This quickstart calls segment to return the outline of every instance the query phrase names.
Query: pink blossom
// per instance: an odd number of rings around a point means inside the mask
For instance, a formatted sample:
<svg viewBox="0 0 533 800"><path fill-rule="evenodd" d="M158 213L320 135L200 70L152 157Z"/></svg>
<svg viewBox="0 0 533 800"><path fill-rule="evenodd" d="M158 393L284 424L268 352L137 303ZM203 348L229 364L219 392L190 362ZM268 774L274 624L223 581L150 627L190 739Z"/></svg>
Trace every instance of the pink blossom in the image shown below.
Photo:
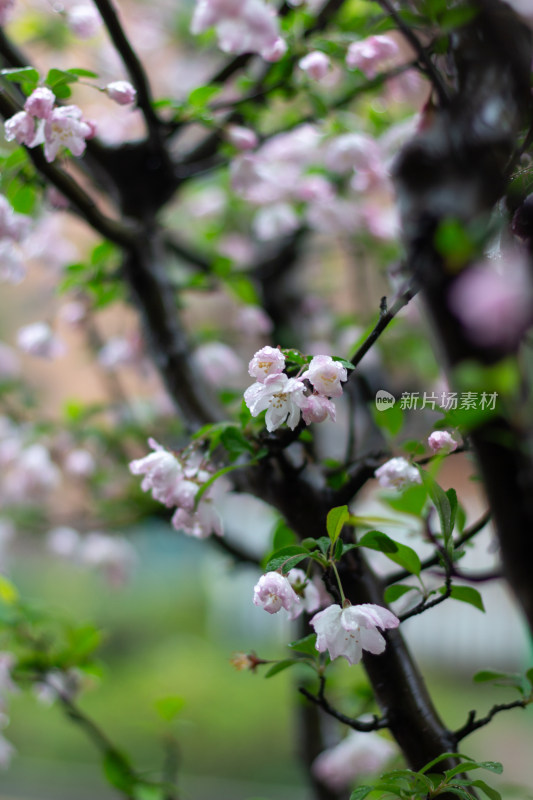
<svg viewBox="0 0 533 800"><path fill-rule="evenodd" d="M173 527L189 536L202 539L208 537L213 533L218 536L223 536L222 521L211 499L204 496L200 501L196 511L188 510L185 508L178 508L174 514L171 521Z"/></svg>
<svg viewBox="0 0 533 800"><path fill-rule="evenodd" d="M46 201L53 209L58 210L64 210L68 208L70 204L68 199L58 190L53 186L51 185L46 188Z"/></svg>
<svg viewBox="0 0 533 800"><path fill-rule="evenodd" d="M390 36L382 35L368 37L368 38L362 41L354 42L349 46L346 58L346 63L349 69L360 69L368 78L372 78L376 76L379 70L383 69L384 63L395 57L399 52L398 44Z"/></svg>
<svg viewBox="0 0 533 800"><path fill-rule="evenodd" d="M67 11L67 24L72 33L80 39L89 39L95 36L98 32L102 24L102 19L97 9L92 5L81 4L74 6Z"/></svg>
<svg viewBox="0 0 533 800"><path fill-rule="evenodd" d="M298 65L308 76L314 80L319 81L327 75L330 69L330 59L326 54L320 51L314 51L307 54L306 56L299 60Z"/></svg>
<svg viewBox="0 0 533 800"><path fill-rule="evenodd" d="M122 80L109 83L105 88L105 91L109 97L111 99L119 105L127 105L131 104L135 101L137 92L131 83L127 81Z"/></svg>
<svg viewBox="0 0 533 800"><path fill-rule="evenodd" d="M200 0L196 7L191 26L191 32L197 34L213 26L216 28L219 46L224 52L235 53L260 53L264 51L270 52L277 42L279 35L279 27L277 18L271 8L261 0Z"/></svg>
<svg viewBox="0 0 533 800"><path fill-rule="evenodd" d="M25 101L24 109L27 113L39 119L48 119L54 109L56 98L53 92L46 87L37 87Z"/></svg>
<svg viewBox="0 0 533 800"><path fill-rule="evenodd" d="M383 158L380 147L375 140L364 134L349 133L341 135L329 141L325 155L325 164L330 170L339 174L345 174L354 169L357 175L352 183L353 188L359 191L382 184L387 177L387 172L383 162Z"/></svg>
<svg viewBox="0 0 533 800"><path fill-rule="evenodd" d="M260 54L263 59L271 63L274 63L280 60L286 54L288 47L285 41L281 37L277 37L272 44L261 50Z"/></svg>
<svg viewBox="0 0 533 800"><path fill-rule="evenodd" d="M421 478L418 469L412 465L403 457L395 457L385 463L375 471L375 476L383 488L392 488L403 489L413 485L421 483Z"/></svg>
<svg viewBox="0 0 533 800"><path fill-rule="evenodd" d="M381 202L369 203L365 204L362 213L363 219L371 234L384 241L393 241L398 239L401 230L399 213L397 207L391 203L387 204L382 201Z"/></svg>
<svg viewBox="0 0 533 800"><path fill-rule="evenodd" d="M300 604L300 599L292 587L289 579L278 572L271 571L261 576L254 588L254 596L253 601L254 605L264 608L268 613L272 614L277 613L281 608L285 609L292 614L294 606Z"/></svg>
<svg viewBox="0 0 533 800"><path fill-rule="evenodd" d="M16 353L13 349L3 342L0 342L0 381L13 379L18 377L20 373L20 362Z"/></svg>
<svg viewBox="0 0 533 800"><path fill-rule="evenodd" d="M69 105L55 108L49 117L45 120L44 133L45 140L44 145L45 158L49 162L53 162L61 146L68 148L74 156L82 156L86 146L85 140L93 135L93 128L86 122L81 120L82 112L76 105Z"/></svg>
<svg viewBox="0 0 533 800"><path fill-rule="evenodd" d="M21 255L20 251L11 241L5 240L0 240L0 281L16 285L20 283L26 276L26 267Z"/></svg>
<svg viewBox="0 0 533 800"><path fill-rule="evenodd" d="M62 306L59 311L59 317L66 323L74 327L77 326L87 318L87 305L82 301L73 300Z"/></svg>
<svg viewBox="0 0 533 800"><path fill-rule="evenodd" d="M328 234L351 234L359 228L361 223L361 213L359 205L352 201L344 198L334 197L332 199L322 198L309 205L306 217L307 223L315 230Z"/></svg>
<svg viewBox="0 0 533 800"><path fill-rule="evenodd" d="M334 188L330 181L321 175L315 174L303 176L295 188L295 194L298 199L307 202L311 201L328 202L332 200L334 196Z"/></svg>
<svg viewBox="0 0 533 800"><path fill-rule="evenodd" d="M260 209L256 214L252 222L252 228L257 238L261 241L267 241L288 235L296 230L299 226L299 219L293 207L286 203L277 203Z"/></svg>
<svg viewBox="0 0 533 800"><path fill-rule="evenodd" d="M183 478L183 467L176 457L150 437L148 443L154 451L143 458L132 461L129 465L130 472L135 475L145 475L140 487L144 491L151 491L153 498L169 507L176 505L176 490L179 483Z"/></svg>
<svg viewBox="0 0 533 800"><path fill-rule="evenodd" d="M46 545L48 550L55 555L68 560L76 560L77 558L81 543L81 537L77 530L68 526L57 526L48 532L46 538Z"/></svg>
<svg viewBox="0 0 533 800"><path fill-rule="evenodd" d="M58 486L61 480L60 470L52 460L49 451L44 445L37 443L26 447L19 452L4 479L3 488L9 502L18 504L31 502L32 503L42 502L50 492Z"/></svg>
<svg viewBox="0 0 533 800"><path fill-rule="evenodd" d="M311 361L308 368L301 376L301 380L308 379L313 386L316 392L327 397L341 397L343 389L340 381L347 381L347 369L339 362L326 355L316 355Z"/></svg>
<svg viewBox="0 0 533 800"><path fill-rule="evenodd" d="M0 0L0 25L4 25L8 22L10 17L11 11L15 4L15 0Z"/></svg>
<svg viewBox="0 0 533 800"><path fill-rule="evenodd" d="M248 372L250 376L254 377L259 383L264 383L267 377L271 375L278 375L282 373L285 367L285 356L279 349L269 346L265 346L256 352L249 364Z"/></svg>
<svg viewBox="0 0 533 800"><path fill-rule="evenodd" d="M39 357L49 359L54 359L65 354L65 347L63 343L53 332L50 326L44 322L36 322L20 328L17 334L17 343L21 350L29 354Z"/></svg>
<svg viewBox="0 0 533 800"><path fill-rule="evenodd" d="M515 347L525 331L533 321L532 302L533 292L525 257L521 251L514 250L503 253L501 259L484 261L464 270L453 284L449 294L450 307L459 319L471 341L481 346L511 348Z"/></svg>
<svg viewBox="0 0 533 800"><path fill-rule="evenodd" d="M221 342L208 342L198 347L195 351L193 357L203 375L210 384L217 387L224 387L231 386L234 382L236 378L242 376L244 372L244 364L239 355L229 346Z"/></svg>
<svg viewBox="0 0 533 800"><path fill-rule="evenodd" d="M314 761L312 765L312 771L315 777L335 792L339 793L348 788L363 775L378 773L384 769L388 761L395 755L397 751L393 744L374 732L366 733L352 730L340 743L322 752Z"/></svg>
<svg viewBox="0 0 533 800"><path fill-rule="evenodd" d="M37 131L34 118L25 111L21 111L6 120L4 124L4 133L6 141L11 141L15 140L20 144L24 144L32 148L36 143L41 143L43 139L38 131Z"/></svg>
<svg viewBox="0 0 533 800"><path fill-rule="evenodd" d="M303 570L297 568L293 568L287 573L287 578L296 595L298 596L300 602L294 602L289 611L289 619L296 619L303 612L311 613L320 607L322 598L320 590L310 578L308 578Z"/></svg>
<svg viewBox="0 0 533 800"><path fill-rule="evenodd" d="M93 455L87 449L79 448L69 452L64 461L63 466L66 472L75 477L86 478L94 474L96 467L96 463Z"/></svg>
<svg viewBox="0 0 533 800"><path fill-rule="evenodd" d="M316 394L312 394L303 398L301 410L304 421L307 425L314 423L319 423L324 421L329 417L334 423L336 420L336 410L333 401L323 395Z"/></svg>
<svg viewBox="0 0 533 800"><path fill-rule="evenodd" d="M0 195L0 238L5 238L19 242L28 232L31 220L28 216L16 213L4 195Z"/></svg>
<svg viewBox="0 0 533 800"><path fill-rule="evenodd" d="M352 665L358 664L362 657L362 651L366 650L374 654L380 654L385 650L386 641L377 629L396 628L399 624L399 620L391 611L378 605L372 604L365 604L341 608L338 604L333 604L313 617L309 622L317 634L316 649L320 652L328 651L332 660L342 656Z"/></svg>
<svg viewBox="0 0 533 800"><path fill-rule="evenodd" d="M98 363L106 370L113 371L118 367L131 366L137 363L139 356L137 344L132 338L122 337L117 336L109 339L99 351L97 357Z"/></svg>
<svg viewBox="0 0 533 800"><path fill-rule="evenodd" d="M254 417L266 409L265 423L268 431L272 432L278 428L286 421L289 428L294 429L300 420L300 408L304 397L305 385L297 378L288 378L286 373L269 375L262 383L255 383L246 390L244 394L245 403Z"/></svg>
<svg viewBox="0 0 533 800"><path fill-rule="evenodd" d="M272 320L262 307L253 305L247 305L239 308L236 316L235 327L245 335L250 336L260 336L270 334L274 326Z"/></svg>
<svg viewBox="0 0 533 800"><path fill-rule="evenodd" d="M457 441L452 436L448 431L434 431L428 438L428 445L435 454L446 454L455 451L458 445Z"/></svg>
<svg viewBox="0 0 533 800"><path fill-rule="evenodd" d="M137 562L137 554L133 547L124 537L116 535L112 536L99 531L95 531L87 534L83 540L80 549L80 560L82 564L102 569L110 583L115 586L122 585L131 574Z"/></svg>
<svg viewBox="0 0 533 800"><path fill-rule="evenodd" d="M229 125L226 129L226 135L230 143L239 150L245 151L255 149L258 145L259 142L257 134L252 130L243 126L235 125Z"/></svg>

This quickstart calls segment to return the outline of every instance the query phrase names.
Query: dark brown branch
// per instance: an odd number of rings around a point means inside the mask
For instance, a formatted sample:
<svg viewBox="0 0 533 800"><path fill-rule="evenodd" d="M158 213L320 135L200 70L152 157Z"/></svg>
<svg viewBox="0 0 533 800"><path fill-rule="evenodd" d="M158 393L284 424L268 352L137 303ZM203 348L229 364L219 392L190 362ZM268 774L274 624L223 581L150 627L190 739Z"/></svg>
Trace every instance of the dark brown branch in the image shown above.
<svg viewBox="0 0 533 800"><path fill-rule="evenodd" d="M473 710L469 712L467 723L455 732L455 736L458 742L465 738L471 733L489 724L495 715L503 711L519 708L525 709L531 702L531 698L502 704L494 705L486 716L476 720L477 711Z"/></svg>
<svg viewBox="0 0 533 800"><path fill-rule="evenodd" d="M313 703L319 707L326 713L354 730L362 732L369 732L387 728L388 723L386 718L373 715L373 719L369 721L364 721L353 718L346 715L334 708L325 697L325 678L321 675L320 680L319 692L315 695L310 692L304 687L299 688L300 693Z"/></svg>
<svg viewBox="0 0 533 800"><path fill-rule="evenodd" d="M108 31L110 37L122 60L137 91L137 104L143 113L152 141L158 141L160 137L160 129L163 124L154 111L152 104L153 100L150 85L143 66L132 47L123 29L113 4L108 0L94 0Z"/></svg>

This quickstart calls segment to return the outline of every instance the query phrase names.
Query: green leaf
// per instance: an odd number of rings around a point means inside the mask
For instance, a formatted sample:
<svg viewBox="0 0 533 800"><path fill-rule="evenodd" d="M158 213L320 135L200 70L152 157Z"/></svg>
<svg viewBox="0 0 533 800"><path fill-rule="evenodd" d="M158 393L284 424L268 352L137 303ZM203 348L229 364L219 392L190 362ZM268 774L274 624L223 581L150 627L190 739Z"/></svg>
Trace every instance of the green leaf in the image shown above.
<svg viewBox="0 0 533 800"><path fill-rule="evenodd" d="M102 764L104 774L108 782L114 787L126 794L131 794L137 781L132 769L127 758L121 753L114 749L109 749L104 756Z"/></svg>
<svg viewBox="0 0 533 800"><path fill-rule="evenodd" d="M450 544L453 531L452 516L452 509L449 498L442 488L426 471L420 469L420 473L422 478L423 483L427 490L431 499L437 510L441 525L441 530L446 548Z"/></svg>
<svg viewBox="0 0 533 800"><path fill-rule="evenodd" d="M270 668L268 670L263 677L269 678L274 676L298 663L304 663L302 660L295 658L291 659L287 659L279 661Z"/></svg>
<svg viewBox="0 0 533 800"><path fill-rule="evenodd" d="M487 761L477 762L469 759L466 763L464 762L448 770L444 773L447 781L456 775L466 771L470 772L476 769L485 769L497 774L501 774L503 771L503 765L499 762Z"/></svg>
<svg viewBox="0 0 533 800"><path fill-rule="evenodd" d="M485 612L482 597L478 590L468 586L452 586L450 597L459 601L467 603L479 609L480 611ZM439 592L443 595L446 591L445 587L440 587Z"/></svg>
<svg viewBox="0 0 533 800"><path fill-rule="evenodd" d="M29 66L22 68L4 69L0 70L0 75L9 81L20 83L37 84L39 80L39 74L37 70Z"/></svg>
<svg viewBox="0 0 533 800"><path fill-rule="evenodd" d="M352 792L350 796L350 800L363 800L373 791L375 787L371 786L364 785L359 787Z"/></svg>
<svg viewBox="0 0 533 800"><path fill-rule="evenodd" d="M352 362L345 359L338 357L334 356L333 355L332 360L339 363L343 366L348 370L354 370L355 368L354 364Z"/></svg>
<svg viewBox="0 0 533 800"><path fill-rule="evenodd" d="M384 593L384 597L386 604L391 603L398 599L410 591L418 589L417 587L400 584L396 584L391 586L387 587Z"/></svg>
<svg viewBox="0 0 533 800"><path fill-rule="evenodd" d="M56 88L63 85L77 82L78 76L74 73L52 68L49 71L46 77L45 82L54 92Z"/></svg>
<svg viewBox="0 0 533 800"><path fill-rule="evenodd" d="M300 545L291 545L281 549L272 555L268 561L265 568L266 571L275 571L281 568L283 573L285 574L296 565L309 556L309 551Z"/></svg>
<svg viewBox="0 0 533 800"><path fill-rule="evenodd" d="M450 527L453 532L453 528L454 530L458 504L457 495L455 489L451 488L445 491L445 493L448 499L450 506Z"/></svg>
<svg viewBox="0 0 533 800"><path fill-rule="evenodd" d="M289 643L288 647L298 652L300 652L315 658L317 657L318 653L316 649L316 634L312 633L304 637Z"/></svg>
<svg viewBox="0 0 533 800"><path fill-rule="evenodd" d="M335 543L339 536L344 525L350 516L347 504L343 506L333 508L328 512L326 525L329 537L332 543Z"/></svg>
<svg viewBox="0 0 533 800"><path fill-rule="evenodd" d="M230 455L234 458L244 453L253 453L254 449L252 445L239 428L235 426L231 426L222 431L220 438L220 442Z"/></svg>
<svg viewBox="0 0 533 800"><path fill-rule="evenodd" d="M483 670L476 673L473 677L473 682L479 683L491 681L508 677L507 676L507 673L498 672L490 670Z"/></svg>
<svg viewBox="0 0 533 800"><path fill-rule="evenodd" d="M19 600L19 595L17 590L13 583L4 576L0 574L0 601L7 605L13 605Z"/></svg>
<svg viewBox="0 0 533 800"><path fill-rule="evenodd" d="M473 781L471 785L482 790L489 798L489 800L502 800L500 793L493 788L487 785L485 781L478 779Z"/></svg>
<svg viewBox="0 0 533 800"><path fill-rule="evenodd" d="M399 512L408 514L420 517L427 501L428 492L424 485L413 485L400 493L382 498L390 507Z"/></svg>
<svg viewBox="0 0 533 800"><path fill-rule="evenodd" d="M157 699L155 703L155 708L160 717L166 722L170 722L175 719L184 707L186 702L184 698L176 695Z"/></svg>
<svg viewBox="0 0 533 800"><path fill-rule="evenodd" d="M358 543L362 547L366 547L381 552L385 555L392 561L401 566L412 574L419 575L421 570L421 563L418 554L411 548L395 541L385 534L379 531L370 531L364 535Z"/></svg>
<svg viewBox="0 0 533 800"><path fill-rule="evenodd" d="M464 26L473 20L479 14L479 9L472 6L462 5L460 7L452 8L448 10L439 17L439 24L442 31L451 31Z"/></svg>
<svg viewBox="0 0 533 800"><path fill-rule="evenodd" d="M194 89L189 95L187 101L189 105L199 109L204 108L208 103L211 100L220 93L222 87L213 85L207 85Z"/></svg>
<svg viewBox="0 0 533 800"><path fill-rule="evenodd" d="M446 752L441 754L423 766L419 771L419 772L423 774L428 772L431 768L439 763L444 760L451 758L457 759L462 758L471 763L472 759L464 754L456 752Z"/></svg>
<svg viewBox="0 0 533 800"><path fill-rule="evenodd" d="M95 79L99 78L98 74L92 71L86 69L80 68L69 68L67 72L72 75L79 77L83 77Z"/></svg>

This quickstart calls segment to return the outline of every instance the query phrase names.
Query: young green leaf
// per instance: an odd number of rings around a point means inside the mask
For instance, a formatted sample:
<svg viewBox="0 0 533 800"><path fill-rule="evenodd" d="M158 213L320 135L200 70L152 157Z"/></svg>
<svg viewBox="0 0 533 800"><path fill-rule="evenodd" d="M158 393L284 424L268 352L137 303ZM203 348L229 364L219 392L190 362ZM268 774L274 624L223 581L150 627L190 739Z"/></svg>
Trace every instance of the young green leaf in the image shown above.
<svg viewBox="0 0 533 800"><path fill-rule="evenodd" d="M329 537L332 543L335 543L339 536L344 525L350 516L348 506L344 505L339 507L332 508L327 515L327 522L326 524Z"/></svg>
<svg viewBox="0 0 533 800"><path fill-rule="evenodd" d="M437 510L441 525L441 530L444 540L445 546L448 547L451 540L453 530L452 507L448 496L436 481L425 471L421 469L420 472L424 486L425 486Z"/></svg>
<svg viewBox="0 0 533 800"><path fill-rule="evenodd" d="M493 788L487 785L485 781L478 779L471 783L471 785L479 789L485 793L490 800L502 800L500 793Z"/></svg>
<svg viewBox="0 0 533 800"><path fill-rule="evenodd" d="M480 611L485 612L482 597L478 590L468 586L453 586L451 590L450 597L457 600L470 604L479 609ZM444 586L439 589L441 594L444 594L446 590Z"/></svg>
<svg viewBox="0 0 533 800"><path fill-rule="evenodd" d="M0 75L9 81L20 83L37 84L39 80L39 74L37 70L28 66L29 67L4 69L0 70Z"/></svg>
<svg viewBox="0 0 533 800"><path fill-rule="evenodd" d="M301 659L294 658L292 659L287 659L279 661L271 667L267 671L264 676L265 678L269 678L274 676L291 667L296 664L307 663Z"/></svg>
<svg viewBox="0 0 533 800"><path fill-rule="evenodd" d="M400 584L397 584L387 587L384 593L384 598L386 603L391 603L398 599L408 592L413 590L417 590L417 587Z"/></svg>
<svg viewBox="0 0 533 800"><path fill-rule="evenodd" d="M185 699L180 696L167 696L169 697L159 698L155 703L155 708L160 717L166 722L170 722L175 719L182 710L185 705Z"/></svg>
<svg viewBox="0 0 533 800"><path fill-rule="evenodd" d="M266 571L275 571L281 568L284 574L294 567L303 560L309 556L309 551L300 545L291 545L281 549L272 555L268 561L265 568Z"/></svg>
<svg viewBox="0 0 533 800"><path fill-rule="evenodd" d="M421 570L421 563L418 554L411 548L395 541L385 534L379 531L370 531L364 535L358 543L360 547L366 547L381 552L385 555L392 561L413 574L419 575Z"/></svg>
<svg viewBox="0 0 533 800"><path fill-rule="evenodd" d="M316 644L316 634L312 633L307 636L289 643L288 646L292 649L311 656L315 659L317 655Z"/></svg>

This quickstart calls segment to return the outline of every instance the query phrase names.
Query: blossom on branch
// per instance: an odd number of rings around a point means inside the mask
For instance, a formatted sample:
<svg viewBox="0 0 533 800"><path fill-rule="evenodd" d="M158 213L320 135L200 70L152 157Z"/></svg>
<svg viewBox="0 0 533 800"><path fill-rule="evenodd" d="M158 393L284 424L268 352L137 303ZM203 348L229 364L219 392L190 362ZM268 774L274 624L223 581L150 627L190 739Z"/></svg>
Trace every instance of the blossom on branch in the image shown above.
<svg viewBox="0 0 533 800"><path fill-rule="evenodd" d="M338 604L333 604L313 617L309 622L317 634L316 649L320 652L328 651L332 660L342 655L352 666L360 662L364 649L373 654L379 654L384 651L386 643L378 628L385 629L396 628L399 624L399 620L391 611L376 604L365 604L341 608Z"/></svg>
<svg viewBox="0 0 533 800"><path fill-rule="evenodd" d="M142 458L130 462L129 469L133 475L144 475L141 485L142 491L151 491L153 498L169 507L176 505L176 491L178 483L183 476L183 470L182 466L175 456L152 438L147 441L154 452Z"/></svg>
<svg viewBox="0 0 533 800"><path fill-rule="evenodd" d="M305 379L309 380L315 390L321 395L329 397L340 397L343 391L341 381L347 381L347 369L339 362L326 355L316 355L311 361L307 370L302 374L301 379Z"/></svg>
<svg viewBox="0 0 533 800"><path fill-rule="evenodd" d="M403 489L422 482L419 471L403 457L396 457L388 461L375 471L375 476L383 488L392 488Z"/></svg>
<svg viewBox="0 0 533 800"><path fill-rule="evenodd" d="M391 758L397 751L393 744L376 733L370 732L350 731L346 737L338 744L323 751L313 762L312 769L313 775L334 791L341 792L350 786L362 775L380 772Z"/></svg>
<svg viewBox="0 0 533 800"><path fill-rule="evenodd" d="M443 455L455 451L458 445L457 441L452 436L448 431L434 431L428 438L428 445L434 453Z"/></svg>
<svg viewBox="0 0 533 800"><path fill-rule="evenodd" d="M279 52L279 25L274 10L261 0L198 0L191 24L191 33L196 34L202 33L212 27L216 28L219 46L224 52L240 54L245 53L259 53L269 60L277 60L284 54Z"/></svg>
<svg viewBox="0 0 533 800"><path fill-rule="evenodd" d="M293 614L292 618L298 615L293 613L294 607L300 605L300 598L294 590L288 578L275 571L271 571L261 576L254 588L254 596L253 601L254 605L264 608L268 613L272 614L276 613L282 608Z"/></svg>
<svg viewBox="0 0 533 800"><path fill-rule="evenodd" d="M306 73L311 79L319 81L327 75L330 69L330 59L326 54L320 51L312 51L298 61L298 65L302 71Z"/></svg>
<svg viewBox="0 0 533 800"><path fill-rule="evenodd" d="M375 35L361 41L354 42L349 46L346 58L346 63L349 69L360 69L368 79L374 78L383 67L385 63L396 56L399 52L399 46L390 36L382 35Z"/></svg>
<svg viewBox="0 0 533 800"><path fill-rule="evenodd" d="M135 101L137 92L131 83L127 81L122 80L120 81L115 81L110 83L105 87L105 91L109 98L120 105L127 105L131 104Z"/></svg>
<svg viewBox="0 0 533 800"><path fill-rule="evenodd" d="M301 410L301 405L304 400L305 386L302 381L296 378L289 378L285 373L268 375L262 383L256 382L245 391L244 396L245 402L254 417L266 410L266 416L265 420L267 429L270 433L278 428L286 421L289 428L294 430L299 422Z"/></svg>
<svg viewBox="0 0 533 800"><path fill-rule="evenodd" d="M278 375L282 373L285 367L285 356L279 349L268 346L265 346L256 352L249 364L248 373L260 383L264 383L267 377L271 375Z"/></svg>

